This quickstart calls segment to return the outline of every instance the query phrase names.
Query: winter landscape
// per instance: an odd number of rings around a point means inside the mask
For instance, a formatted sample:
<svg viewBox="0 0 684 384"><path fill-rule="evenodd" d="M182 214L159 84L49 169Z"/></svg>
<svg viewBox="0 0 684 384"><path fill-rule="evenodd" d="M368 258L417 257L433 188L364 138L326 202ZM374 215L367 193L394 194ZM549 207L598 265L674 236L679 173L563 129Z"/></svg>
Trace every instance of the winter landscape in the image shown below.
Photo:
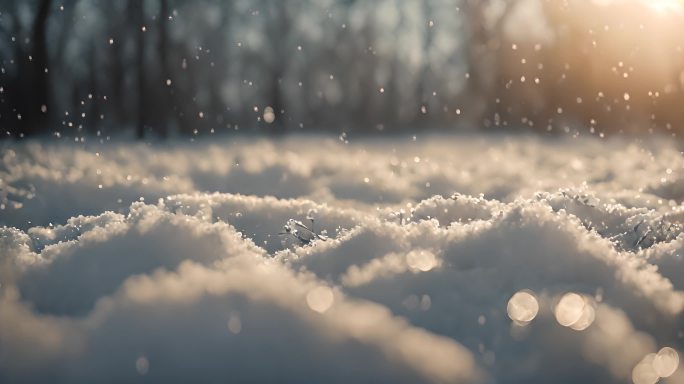
<svg viewBox="0 0 684 384"><path fill-rule="evenodd" d="M684 140L684 52L684 4L674 0L579 0L575 3L548 0L320 1L87 1L0 1L0 204L0 383L585 383L684 384Z"/></svg>

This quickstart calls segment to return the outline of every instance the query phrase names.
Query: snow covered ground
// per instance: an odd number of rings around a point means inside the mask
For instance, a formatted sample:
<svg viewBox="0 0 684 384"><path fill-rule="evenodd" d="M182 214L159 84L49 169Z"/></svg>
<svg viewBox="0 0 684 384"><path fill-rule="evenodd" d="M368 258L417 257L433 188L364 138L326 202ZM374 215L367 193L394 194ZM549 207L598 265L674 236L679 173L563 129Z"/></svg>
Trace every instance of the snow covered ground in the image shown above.
<svg viewBox="0 0 684 384"><path fill-rule="evenodd" d="M0 382L106 383L267 382L648 383L684 383L684 364L678 364L684 345L684 160L679 143L661 138L594 139L472 135L363 139L358 142L311 136L295 136L282 139L226 138L179 144L28 142L0 142Z"/></svg>

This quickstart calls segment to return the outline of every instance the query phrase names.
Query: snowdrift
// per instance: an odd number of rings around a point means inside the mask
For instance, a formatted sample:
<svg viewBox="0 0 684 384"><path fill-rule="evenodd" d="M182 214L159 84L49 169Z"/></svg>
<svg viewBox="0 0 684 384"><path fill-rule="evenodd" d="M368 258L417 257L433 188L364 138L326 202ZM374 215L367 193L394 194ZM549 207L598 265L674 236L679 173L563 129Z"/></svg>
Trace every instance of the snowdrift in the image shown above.
<svg viewBox="0 0 684 384"><path fill-rule="evenodd" d="M296 137L277 142L265 140L149 146L111 143L82 145L36 143L3 143L0 170L0 382L61 382L250 382L625 383L684 383L679 357L684 348L684 159L674 143L656 139L646 141L472 137L345 143L314 137Z"/></svg>

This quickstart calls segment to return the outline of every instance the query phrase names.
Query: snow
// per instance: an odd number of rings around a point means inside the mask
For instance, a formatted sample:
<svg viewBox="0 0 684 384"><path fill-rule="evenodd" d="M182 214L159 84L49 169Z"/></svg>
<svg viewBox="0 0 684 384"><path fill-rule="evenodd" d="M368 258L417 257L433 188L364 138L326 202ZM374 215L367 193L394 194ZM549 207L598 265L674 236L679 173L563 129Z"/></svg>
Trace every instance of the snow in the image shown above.
<svg viewBox="0 0 684 384"><path fill-rule="evenodd" d="M527 136L466 135L335 140L311 135L272 139L241 137L172 144L148 144L121 142L74 144L34 141L0 142L0 382L327 382L600 383L684 382L684 368L678 365L684 346L684 161L678 143L661 138L543 138ZM280 232L295 219L322 236L310 236L304 241Z"/></svg>

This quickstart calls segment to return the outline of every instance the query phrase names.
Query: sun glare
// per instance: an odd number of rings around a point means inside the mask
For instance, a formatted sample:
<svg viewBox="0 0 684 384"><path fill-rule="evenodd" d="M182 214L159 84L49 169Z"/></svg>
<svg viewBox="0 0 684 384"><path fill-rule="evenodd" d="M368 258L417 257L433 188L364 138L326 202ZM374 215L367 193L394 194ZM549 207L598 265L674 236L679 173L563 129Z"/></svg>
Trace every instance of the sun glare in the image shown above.
<svg viewBox="0 0 684 384"><path fill-rule="evenodd" d="M649 9L659 14L667 14L671 12L680 12L684 11L684 1L680 0L594 0L594 4L605 6L618 4L639 3L646 6Z"/></svg>
<svg viewBox="0 0 684 384"><path fill-rule="evenodd" d="M651 0L649 1L643 1L647 6L655 11L661 13L659 12L665 13L674 11L677 12L681 12L683 9L683 2L680 0Z"/></svg>

